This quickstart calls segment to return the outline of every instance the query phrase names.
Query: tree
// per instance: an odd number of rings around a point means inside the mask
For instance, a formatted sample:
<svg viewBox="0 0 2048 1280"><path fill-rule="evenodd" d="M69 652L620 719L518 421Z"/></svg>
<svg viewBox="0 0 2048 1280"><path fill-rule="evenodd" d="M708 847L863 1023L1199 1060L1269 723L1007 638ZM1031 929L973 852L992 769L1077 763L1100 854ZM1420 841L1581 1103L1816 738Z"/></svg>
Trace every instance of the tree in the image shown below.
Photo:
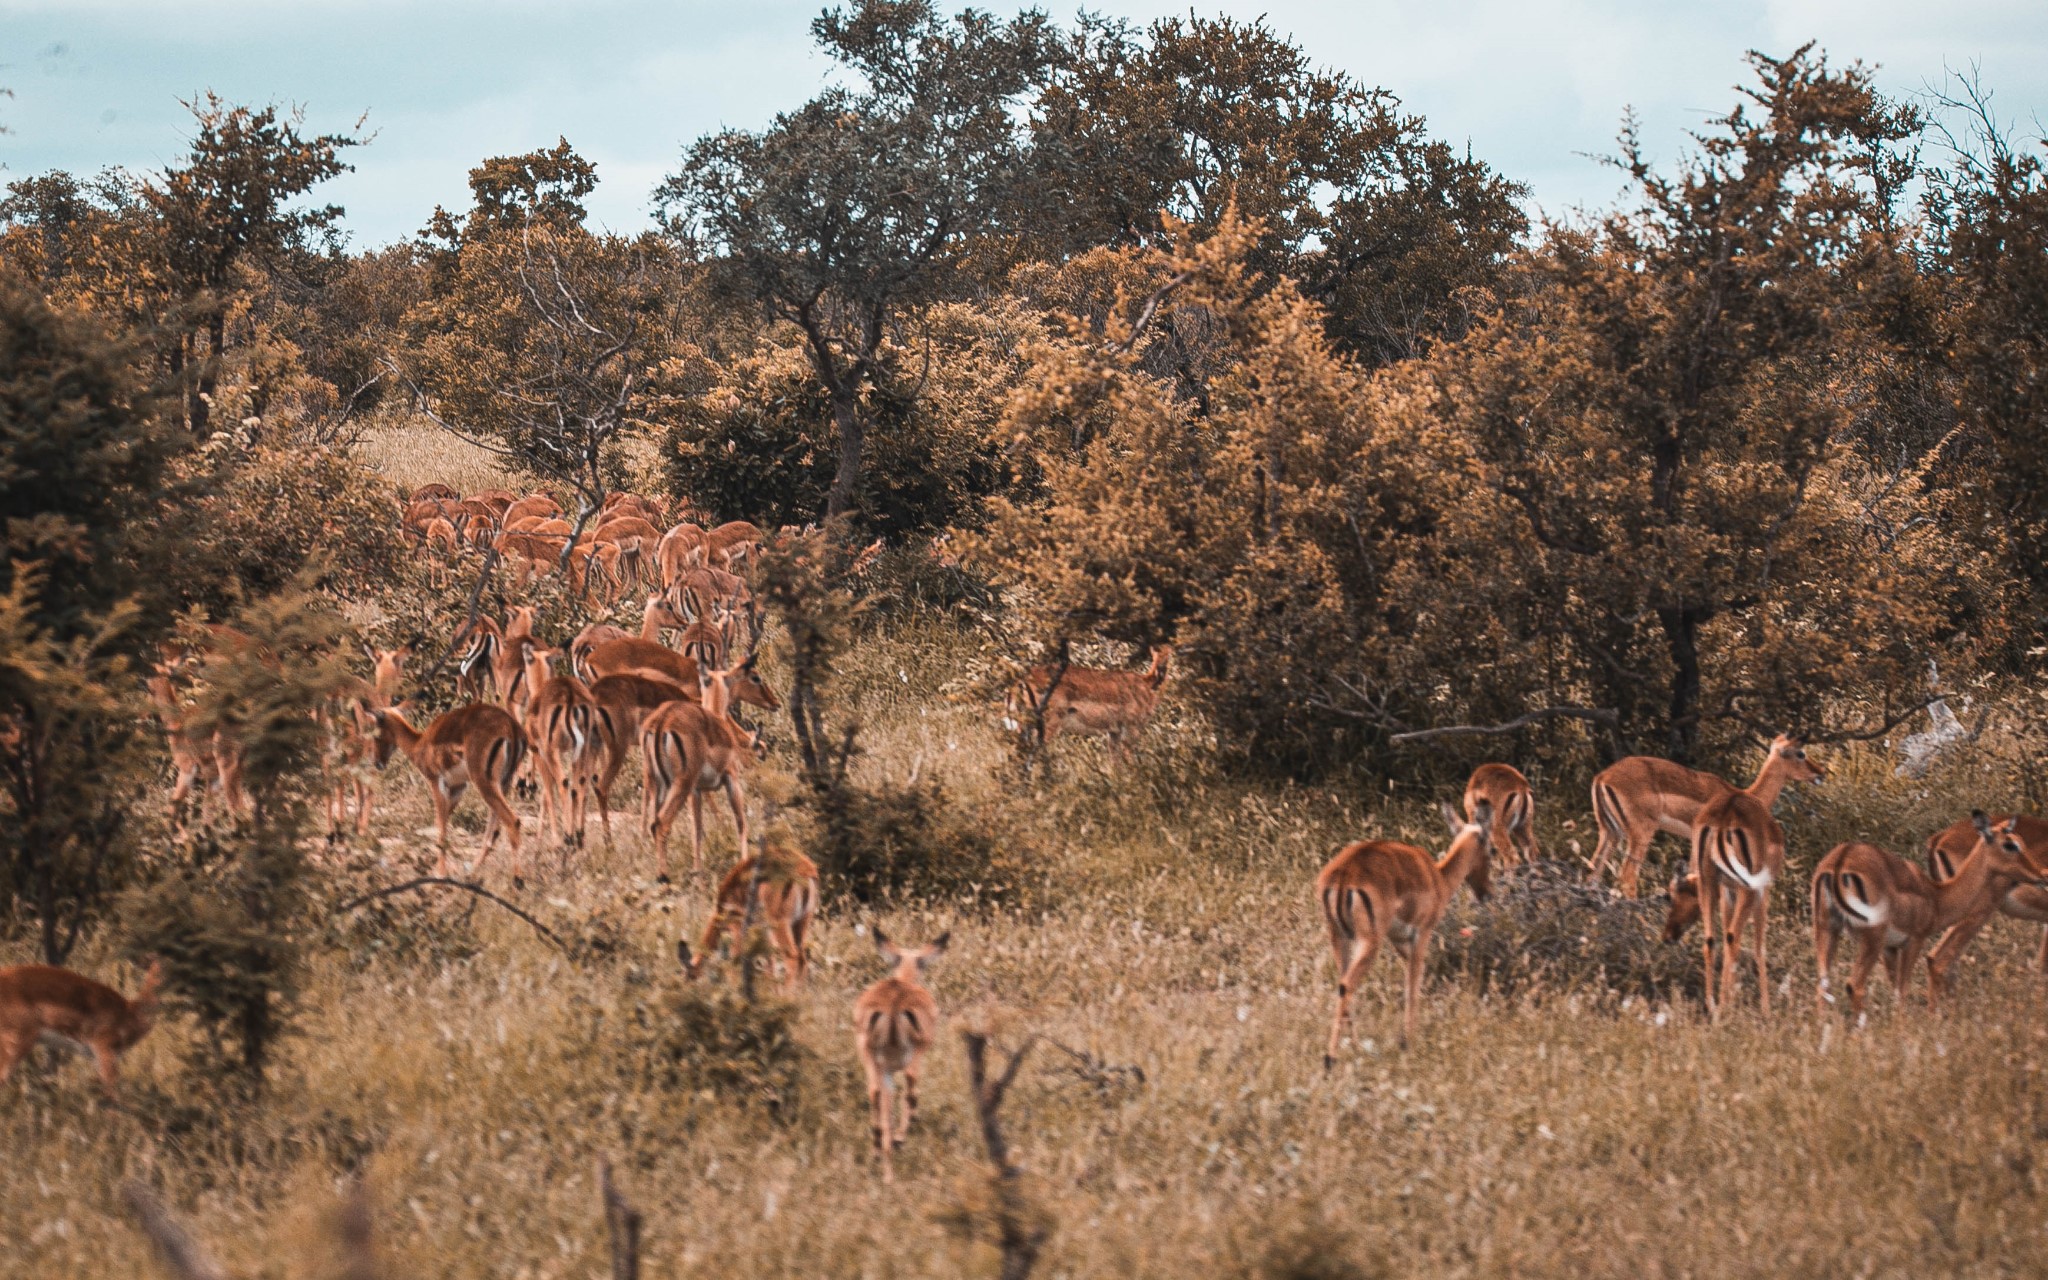
<svg viewBox="0 0 2048 1280"><path fill-rule="evenodd" d="M171 375L185 387L185 420L195 436L207 436L228 342L228 317L243 267L274 268L287 252L303 249L316 234L331 231L343 212L339 206L296 207L293 202L327 179L353 168L339 158L342 151L361 142L359 137L341 134L303 135L304 110L229 106L210 92L187 105L199 126L183 165L166 168L159 181L141 186L141 197L156 218L163 241L170 288L179 305L173 317L181 335L168 352Z"/></svg>
<svg viewBox="0 0 2048 1280"><path fill-rule="evenodd" d="M628 238L590 232L578 220L595 172L563 144L553 151L488 160L470 173L476 206L460 224L439 210L425 255L430 294L407 311L401 330L406 341L385 362L412 394L415 404L443 427L496 453L514 466L562 485L581 499L579 524L599 512L606 492L623 481L625 436L656 418L697 372L694 349L680 334L686 319L675 304L676 263L667 245L655 236Z"/></svg>
<svg viewBox="0 0 2048 1280"><path fill-rule="evenodd" d="M831 410L838 459L823 515L832 518L854 509L866 459L867 403L887 375L884 353L892 328L960 288L979 235L994 227L1023 164L1024 144L1015 109L1050 61L1050 30L1043 15L1031 10L1004 24L976 10L943 20L930 0L860 0L850 7L830 9L812 24L818 42L860 83L830 90L757 133L729 130L698 139L656 195L674 235L713 254L712 265L730 290L761 305L770 319L795 325Z"/></svg>

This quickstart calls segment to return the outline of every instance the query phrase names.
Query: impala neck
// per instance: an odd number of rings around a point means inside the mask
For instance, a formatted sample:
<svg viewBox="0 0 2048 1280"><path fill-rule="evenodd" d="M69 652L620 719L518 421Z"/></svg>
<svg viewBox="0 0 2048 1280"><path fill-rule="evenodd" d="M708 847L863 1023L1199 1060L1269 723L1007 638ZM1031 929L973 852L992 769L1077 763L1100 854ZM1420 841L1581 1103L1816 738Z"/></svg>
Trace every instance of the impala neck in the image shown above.
<svg viewBox="0 0 2048 1280"><path fill-rule="evenodd" d="M1454 893L1480 866L1485 856L1483 842L1476 836L1458 836L1436 866L1446 885L1448 891Z"/></svg>
<svg viewBox="0 0 2048 1280"><path fill-rule="evenodd" d="M644 607L640 639L658 643L664 617L660 596L649 596Z"/></svg>
<svg viewBox="0 0 2048 1280"><path fill-rule="evenodd" d="M1788 780L1780 757L1774 754L1769 756L1754 782L1745 791L1761 803L1767 811L1774 810L1775 804Z"/></svg>
<svg viewBox="0 0 2048 1280"><path fill-rule="evenodd" d="M2003 875L1991 866L1990 859L1984 856L1985 846L1981 840L1959 865L1953 878L1936 886L1934 892L1934 932L1938 933L1988 904L2017 882L2017 878Z"/></svg>
<svg viewBox="0 0 2048 1280"><path fill-rule="evenodd" d="M422 732L414 728L400 711L395 708L385 708L378 713L399 749L409 757L413 755L424 736Z"/></svg>

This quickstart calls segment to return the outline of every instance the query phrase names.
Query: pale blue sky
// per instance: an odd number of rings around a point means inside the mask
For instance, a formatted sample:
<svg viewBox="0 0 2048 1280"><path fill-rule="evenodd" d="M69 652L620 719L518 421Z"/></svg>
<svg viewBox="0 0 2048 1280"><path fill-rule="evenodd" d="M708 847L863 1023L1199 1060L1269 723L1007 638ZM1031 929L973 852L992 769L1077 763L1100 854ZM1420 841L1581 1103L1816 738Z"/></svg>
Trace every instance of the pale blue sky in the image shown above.
<svg viewBox="0 0 2048 1280"><path fill-rule="evenodd" d="M347 206L356 244L386 243L417 231L436 203L463 203L466 169L485 156L530 150L564 135L600 168L595 219L618 230L646 226L650 193L689 139L721 125L756 126L817 90L826 72L807 31L820 0L762 0L746 5L590 0L580 3L369 0L0 0L0 82L16 95L0 104L0 161L9 177L59 167L87 174L109 164L153 169L177 158L190 121L177 102L210 87L232 102L303 102L316 129L345 130L366 110L377 140L352 155L359 168L321 193ZM1782 52L1817 37L1835 60L1875 62L1888 89L1908 92L1976 60L2001 109L2035 135L2048 112L2048 5L2035 0L1747 0L1724 4L1620 3L1615 0L1460 0L1327 4L1277 0L1269 4L1205 3L1198 10L1267 17L1324 63L1396 92L1443 135L1532 186L1536 203L1550 212L1611 199L1617 178L1579 153L1608 151L1624 107L1636 106L1655 155L1673 156L1685 130L1731 104L1745 48ZM1141 20L1185 7L1153 0L1109 0L1089 7Z"/></svg>

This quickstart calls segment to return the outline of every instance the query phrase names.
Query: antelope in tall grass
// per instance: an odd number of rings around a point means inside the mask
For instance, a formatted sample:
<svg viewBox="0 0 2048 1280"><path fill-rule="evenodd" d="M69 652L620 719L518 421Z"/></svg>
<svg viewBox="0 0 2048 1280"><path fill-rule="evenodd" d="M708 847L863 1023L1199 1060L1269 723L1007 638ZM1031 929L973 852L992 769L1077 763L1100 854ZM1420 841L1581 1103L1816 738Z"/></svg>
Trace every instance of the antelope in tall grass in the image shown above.
<svg viewBox="0 0 2048 1280"><path fill-rule="evenodd" d="M1738 789L1718 777L1654 757L1627 757L1595 775L1590 789L1599 838L1590 872L1596 877L1603 875L1609 861L1618 851L1621 857L1617 888L1624 896L1636 896L1641 865L1656 834L1661 831L1691 841L1700 811ZM1743 791L1770 811L1786 783L1823 780L1826 770L1808 758L1802 739L1780 734L1772 743L1756 779Z"/></svg>
<svg viewBox="0 0 2048 1280"><path fill-rule="evenodd" d="M934 1042L939 1016L937 1003L922 981L928 964L947 950L950 934L945 932L925 946L905 949L893 944L880 929L873 931L877 951L892 970L891 975L867 987L854 1004L855 1044L866 1078L872 1116L872 1130L882 1166L884 1183L893 1182L892 1151L903 1144L916 1111L922 1060ZM903 1076L904 1095L900 1121L892 1127L890 1114L895 1075Z"/></svg>
<svg viewBox="0 0 2048 1280"><path fill-rule="evenodd" d="M132 1001L108 986L66 969L42 965L27 965L0 969L0 1085L5 1083L14 1068L44 1035L62 1037L85 1047L93 1054L101 1086L110 1101L118 1101L118 1067L121 1056L143 1038L154 1024L163 976L162 962L153 961L136 996Z"/></svg>
<svg viewBox="0 0 2048 1280"><path fill-rule="evenodd" d="M1936 883L1955 879L1964 859L1974 850L1979 838L1972 819L1963 819L1931 837L1928 842L1929 868ZM1996 898L1995 912L2015 919L2048 925L2048 890L2033 884L2017 884ZM1999 815L1990 819L1994 827L2009 826L2036 865L2048 867L2048 822L2028 815ZM2037 969L2048 975L2048 929L2044 929L2042 943L2036 958ZM1967 935L1958 939L1954 950L1943 956L1949 942L1947 938L1934 954L1952 963L1953 955L1968 943ZM1981 928L1983 921L1969 927L1970 935Z"/></svg>
<svg viewBox="0 0 2048 1280"><path fill-rule="evenodd" d="M1400 1043L1405 1048L1414 1032L1423 970L1430 938L1459 886L1469 883L1475 896L1484 901L1490 894L1492 805L1482 798L1468 821L1445 803L1441 811L1452 838L1441 860L1433 860L1424 849L1385 839L1346 844L1323 868L1316 879L1316 891L1339 974L1337 1005L1324 1058L1325 1069L1333 1068L1359 982L1382 946L1390 942L1406 962L1406 988Z"/></svg>
<svg viewBox="0 0 2048 1280"><path fill-rule="evenodd" d="M1012 686L1006 701L1006 727L1027 734L1034 721L1042 725L1042 744L1047 745L1063 734L1109 737L1119 756L1127 755L1126 737L1148 724L1156 708L1169 668L1173 646L1152 646L1148 668L1138 672L1105 670L1076 666L1038 665Z"/></svg>
<svg viewBox="0 0 2048 1280"><path fill-rule="evenodd" d="M814 863L799 851L770 843L763 853L746 855L730 869L717 888L713 911L693 956L685 940L678 940L678 956L690 981L700 977L723 938L728 952L736 955L745 946L744 927L751 896L757 920L765 925L785 971L785 989L792 994L803 985L807 972L806 937L819 903L819 873ZM757 891L750 894L758 866L761 878Z"/></svg>
<svg viewBox="0 0 2048 1280"><path fill-rule="evenodd" d="M711 670L700 677L700 703L668 702L649 715L642 724L640 738L643 766L643 808L645 824L657 852L659 881L667 881L667 839L686 799L692 815L692 868L701 867L704 836L703 795L721 787L726 793L736 826L738 850L746 857L748 831L743 773L756 757L757 737L730 718L729 672Z"/></svg>
<svg viewBox="0 0 2048 1280"><path fill-rule="evenodd" d="M1835 942L1845 930L1860 943L1849 981L1849 1015L1861 1022L1871 973L1881 956L1894 991L1903 1000L1912 969L1932 938L1950 931L1928 963L1928 1004L1937 1009L1948 965L2007 894L2019 885L2039 891L2048 883L2010 817L1996 826L1979 811L1971 818L1975 842L1948 879L1936 881L1907 861L1877 846L1854 841L1836 846L1818 863L1813 882L1812 904L1818 999L1823 1009L1834 1000L1829 988ZM1940 956L1957 939L1955 948Z"/></svg>
<svg viewBox="0 0 2048 1280"><path fill-rule="evenodd" d="M544 828L561 840L580 842L584 833L587 801L597 779L601 758L597 727L597 704L590 690L574 676L555 676L551 664L560 653L552 649L529 647L525 685L528 692L523 725L539 778Z"/></svg>
<svg viewBox="0 0 2048 1280"><path fill-rule="evenodd" d="M512 851L515 880L520 876L521 824L505 795L527 750L527 739L512 715L503 708L486 702L459 707L437 717L424 731L416 729L405 717L403 704L377 710L376 766L383 769L395 751L402 751L426 779L434 796L438 852L435 875L447 874L451 813L472 784L492 814L481 852L470 871L480 871L502 831Z"/></svg>
<svg viewBox="0 0 2048 1280"><path fill-rule="evenodd" d="M1752 930L1761 1012L1768 1016L1770 1005L1767 957L1767 914L1769 889L1785 865L1786 843L1783 829L1772 816L1766 803L1748 791L1730 791L1699 810L1694 828L1692 866L1703 934L1705 1000L1710 1020L1716 1020L1735 983L1744 924Z"/></svg>
<svg viewBox="0 0 2048 1280"><path fill-rule="evenodd" d="M1489 839L1504 868L1510 868L1542 857L1533 831L1533 792L1525 776L1512 766L1501 763L1484 763L1477 768L1468 781L1462 801L1467 818L1471 820L1481 802L1489 805L1492 819Z"/></svg>
<svg viewBox="0 0 2048 1280"><path fill-rule="evenodd" d="M368 681L360 684L355 693L320 712L328 734L330 783L327 808L329 837L337 838L347 822L348 801L352 793L355 805L354 829L359 836L369 830L374 790L366 771L373 758L376 734L375 711L393 704L400 690L404 665L413 652L409 642L392 649L364 648L373 669Z"/></svg>

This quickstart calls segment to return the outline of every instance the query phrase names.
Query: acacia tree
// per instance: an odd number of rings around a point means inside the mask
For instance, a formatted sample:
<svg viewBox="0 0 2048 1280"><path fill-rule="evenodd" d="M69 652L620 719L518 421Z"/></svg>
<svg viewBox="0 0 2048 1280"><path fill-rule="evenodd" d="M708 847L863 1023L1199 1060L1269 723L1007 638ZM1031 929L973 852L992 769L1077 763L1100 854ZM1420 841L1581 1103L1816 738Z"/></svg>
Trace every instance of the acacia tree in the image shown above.
<svg viewBox="0 0 2048 1280"><path fill-rule="evenodd" d="M829 90L757 133L731 129L699 139L656 194L673 235L711 254L711 266L729 290L760 305L771 320L791 324L801 333L812 370L830 405L838 459L823 515L834 517L854 509L864 469L869 397L887 375L883 351L893 326L959 288L979 235L994 226L1024 162L1024 140L1015 107L1043 73L1051 54L1048 23L1034 10L1003 23L975 10L944 20L929 0L860 0L815 19L813 35L859 84Z"/></svg>

